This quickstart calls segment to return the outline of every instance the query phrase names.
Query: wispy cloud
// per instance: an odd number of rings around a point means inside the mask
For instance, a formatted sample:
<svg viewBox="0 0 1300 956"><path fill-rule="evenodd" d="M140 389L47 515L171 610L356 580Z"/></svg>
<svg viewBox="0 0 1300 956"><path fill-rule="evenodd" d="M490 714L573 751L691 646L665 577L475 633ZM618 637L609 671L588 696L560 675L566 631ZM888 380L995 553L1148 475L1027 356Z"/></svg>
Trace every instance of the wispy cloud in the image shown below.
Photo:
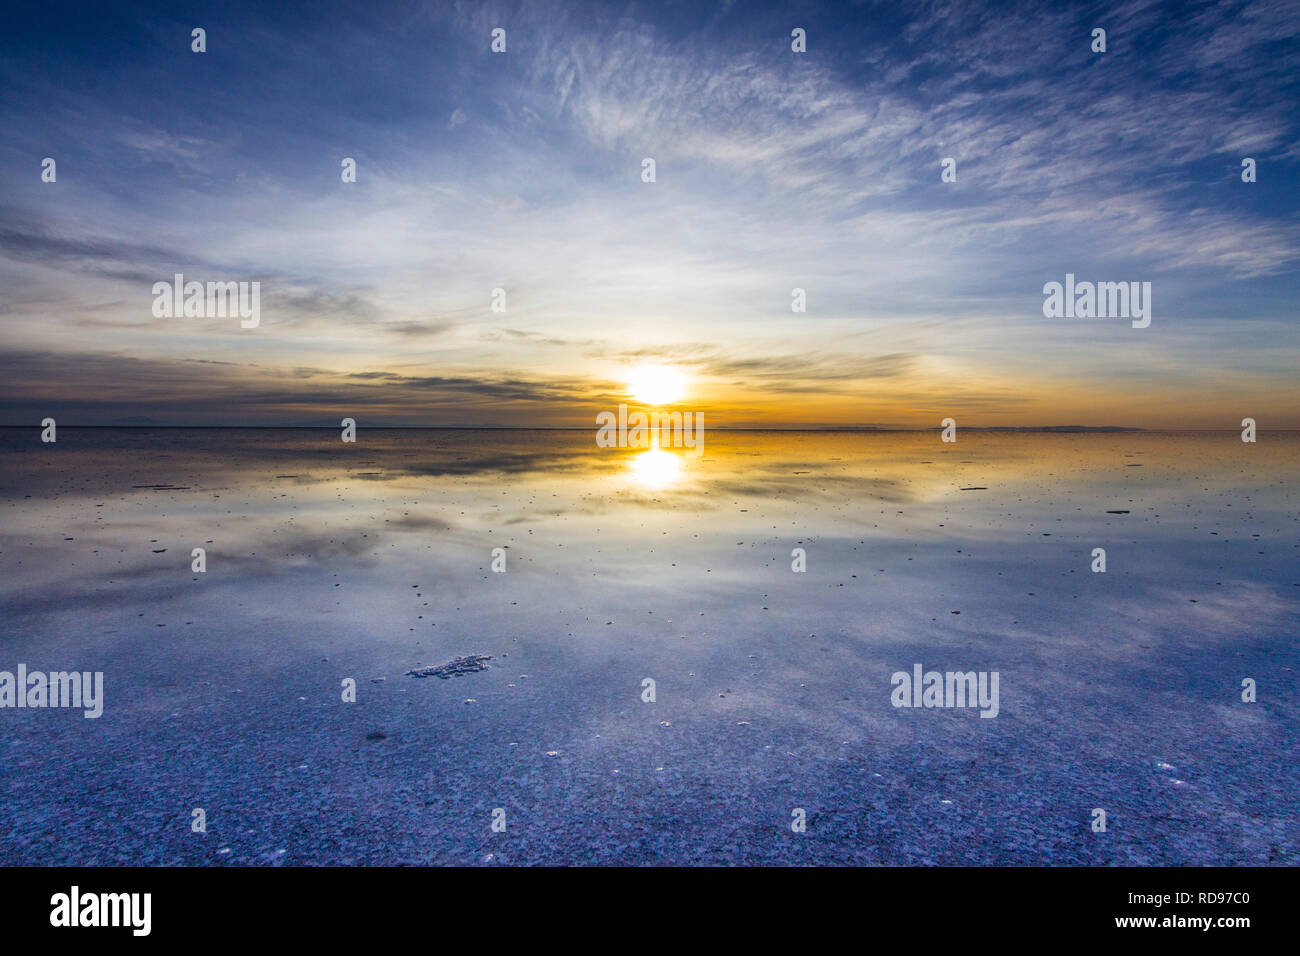
<svg viewBox="0 0 1300 956"><path fill-rule="evenodd" d="M1179 376L1180 368L1218 353L1273 377L1278 352L1300 347L1293 308L1298 272L1300 14L1292 3L1230 1L1183 11L1175 4L1006 4L994 16L974 1L807 9L808 54L790 53L791 13L739 4L689 16L663 5L399 5L381 19L325 10L293 18L235 4L201 57L151 18L140 55L103 74L72 38L19 18L0 70L18 94L0 113L8 135L0 151L0 278L6 288L0 342L15 350L94 353L181 364L198 355L243 365L310 365L336 376L387 368L414 390L527 369L526 379L573 382L570 390L494 395L530 422L575 415L566 402L609 394L630 362L655 357L692 369L702 394L780 421L794 393L879 402L886 382L917 416L960 402L983 415L1031 408L1059 409L1071 392L1084 413L1100 390L1144 367L1149 393L1183 389L1192 415L1214 416L1220 392ZM1156 322L1146 339L1042 319L1041 286L1065 275L1154 282ZM254 336L224 326L152 319L148 286L178 271L196 278L261 280L264 320ZM1268 415L1300 424L1300 399L1293 381L1272 377ZM78 83L56 84L31 69L32 43ZM98 42L110 52L137 34L106 20ZM58 185L39 183L36 162L53 153L61 163ZM509 28L509 53L488 52L493 27ZM1240 183L1240 159L1258 160L1259 183ZM1089 52L1091 28L1108 30L1108 53ZM957 160L957 183L940 182L942 158ZM357 160L357 182L340 182L342 158ZM656 159L657 182L640 182L642 158ZM793 288L806 290L808 312L790 312ZM491 311L496 288L507 292L506 314Z"/></svg>

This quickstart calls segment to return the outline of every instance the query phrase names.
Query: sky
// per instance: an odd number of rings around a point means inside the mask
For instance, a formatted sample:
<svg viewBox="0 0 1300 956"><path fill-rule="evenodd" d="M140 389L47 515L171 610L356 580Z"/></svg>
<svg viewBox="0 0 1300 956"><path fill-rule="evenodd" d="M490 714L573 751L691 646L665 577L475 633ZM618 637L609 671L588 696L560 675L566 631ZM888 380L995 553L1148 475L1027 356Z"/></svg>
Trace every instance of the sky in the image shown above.
<svg viewBox="0 0 1300 956"><path fill-rule="evenodd" d="M0 59L0 424L298 425L302 424L594 426L596 414L636 400L627 383L647 368L670 368L686 386L675 407L703 412L710 427L887 427L1088 425L1157 428L1300 428L1300 5L1291 0L1211 3L530 3L30 4L7 11ZM1151 283L1151 324L1044 316L1045 283L1077 281ZM188 280L260 282L258 327L220 316L156 317L153 286L180 273ZM206 53L192 51L192 29L206 30ZM1256 182L1241 181L1245 157L1256 160ZM792 30L806 31L806 53L792 50ZM356 182L343 182L343 159L356 160ZM44 158L56 160L55 182L42 181ZM792 311L793 289L804 289L806 312ZM1095 28L1106 30L1106 52L1093 52ZM496 28L505 30L505 53L491 51Z"/></svg>

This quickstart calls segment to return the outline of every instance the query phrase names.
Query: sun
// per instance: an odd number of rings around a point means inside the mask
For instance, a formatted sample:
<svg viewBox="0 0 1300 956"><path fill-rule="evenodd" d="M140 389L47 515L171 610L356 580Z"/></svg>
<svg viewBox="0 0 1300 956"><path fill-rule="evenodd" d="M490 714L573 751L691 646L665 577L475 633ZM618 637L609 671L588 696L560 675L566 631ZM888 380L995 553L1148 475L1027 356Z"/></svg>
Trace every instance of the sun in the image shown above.
<svg viewBox="0 0 1300 956"><path fill-rule="evenodd" d="M678 371L670 367L659 365L646 365L634 369L629 376L629 391L636 400L647 405L660 406L677 402L685 394L685 377Z"/></svg>

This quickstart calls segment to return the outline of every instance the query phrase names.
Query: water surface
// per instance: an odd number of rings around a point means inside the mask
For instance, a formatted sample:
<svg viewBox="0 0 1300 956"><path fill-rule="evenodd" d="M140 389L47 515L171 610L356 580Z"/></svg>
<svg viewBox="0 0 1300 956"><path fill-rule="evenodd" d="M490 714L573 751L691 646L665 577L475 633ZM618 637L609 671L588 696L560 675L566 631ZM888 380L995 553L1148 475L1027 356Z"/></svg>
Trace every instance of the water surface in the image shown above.
<svg viewBox="0 0 1300 956"><path fill-rule="evenodd" d="M953 445L935 433L712 432L701 456L596 448L591 431L360 430L354 445L330 430L60 429L57 444L41 445L37 429L0 429L0 669L103 670L107 697L101 719L61 710L0 710L0 863L794 863L1255 864L1300 862L1296 738L1300 552L1295 487L1300 435L1267 432L1252 446L1233 433L1042 434L964 431ZM1000 713L891 707L890 674L914 666L1000 673ZM468 654L492 654L488 670L446 680L409 678L406 671ZM204 808L209 832L191 833L191 811ZM357 680L358 702L341 701L342 679ZM1258 702L1241 702L1242 679L1257 681ZM495 807L507 809L507 832L490 832ZM1107 810L1107 833L1091 831L1093 808ZM190 571L194 547L206 549L207 572ZM806 810L807 832L791 832L792 809ZM1096 547L1106 549L1107 572L1090 571ZM505 549L506 573L492 572L493 548ZM794 548L805 551L807 572L791 571ZM643 679L655 680L656 702L642 702Z"/></svg>

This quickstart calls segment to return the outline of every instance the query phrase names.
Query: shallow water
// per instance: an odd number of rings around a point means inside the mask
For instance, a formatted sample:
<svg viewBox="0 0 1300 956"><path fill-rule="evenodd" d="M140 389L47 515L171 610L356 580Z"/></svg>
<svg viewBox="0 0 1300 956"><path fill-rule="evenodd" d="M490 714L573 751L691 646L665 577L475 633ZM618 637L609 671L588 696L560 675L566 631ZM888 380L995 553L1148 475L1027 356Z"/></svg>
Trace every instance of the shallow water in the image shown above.
<svg viewBox="0 0 1300 956"><path fill-rule="evenodd" d="M37 429L0 429L0 669L104 671L105 707L97 720L72 710L0 709L0 863L64 863L1294 863L1300 862L1296 738L1300 552L1295 483L1300 435L1264 432L1253 446L1234 433L1043 434L965 431L950 445L935 433L710 432L702 456L596 448L590 431L361 430L355 445L330 430L60 429L57 444L42 445ZM997 718L970 708L894 708L890 676L914 668L999 672ZM493 655L486 670L440 681L405 674L468 654ZM342 679L357 680L357 703L341 701ZM207 833L190 832L193 809L205 809ZM1257 682L1258 702L1241 701L1243 678ZM194 547L206 549L206 572L190 571ZM1106 549L1107 572L1090 571L1096 547ZM1093 808L1106 810L1107 832L1092 831ZM793 548L805 550L807 572L792 572ZM489 828L496 807L506 809L506 832ZM492 572L493 548L504 548L506 573ZM805 810L806 832L791 831L793 809ZM655 680L656 701L642 702L643 679Z"/></svg>

